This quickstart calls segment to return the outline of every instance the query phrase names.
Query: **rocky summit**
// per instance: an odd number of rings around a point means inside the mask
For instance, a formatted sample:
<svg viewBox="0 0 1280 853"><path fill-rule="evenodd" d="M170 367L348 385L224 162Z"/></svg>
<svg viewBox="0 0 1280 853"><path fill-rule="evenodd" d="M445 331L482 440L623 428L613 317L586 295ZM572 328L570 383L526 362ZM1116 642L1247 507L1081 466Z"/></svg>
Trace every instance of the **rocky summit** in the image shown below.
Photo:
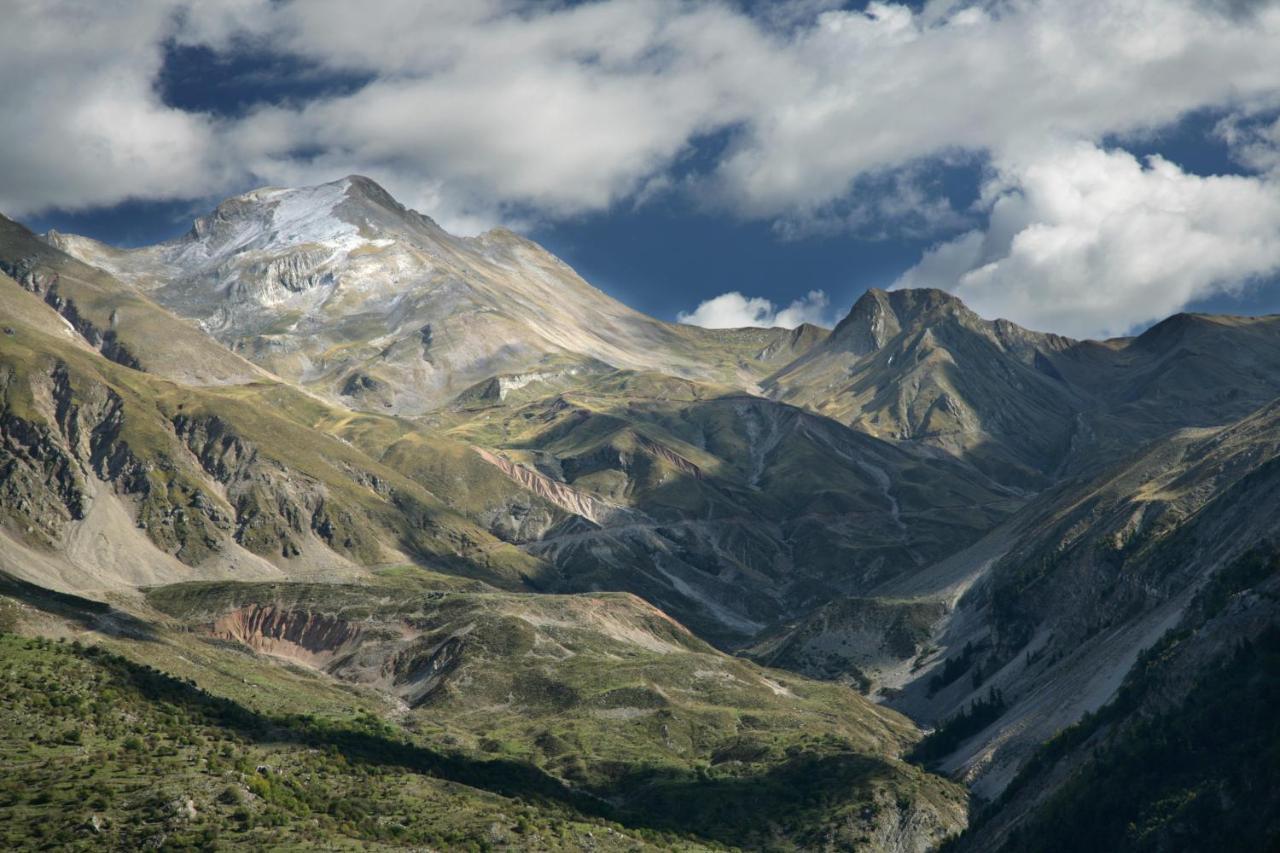
<svg viewBox="0 0 1280 853"><path fill-rule="evenodd" d="M1280 609L1280 318L1178 314L1133 337L1081 341L981 316L942 290L869 290L835 327L707 329L651 319L597 290L544 248L506 229L457 238L361 176L314 187L260 189L224 201L174 241L129 250L0 218L0 748L0 840L8 847L209 847L480 849L1060 850L1065 832L1101 849L1263 849L1280 831L1274 780Z"/></svg>

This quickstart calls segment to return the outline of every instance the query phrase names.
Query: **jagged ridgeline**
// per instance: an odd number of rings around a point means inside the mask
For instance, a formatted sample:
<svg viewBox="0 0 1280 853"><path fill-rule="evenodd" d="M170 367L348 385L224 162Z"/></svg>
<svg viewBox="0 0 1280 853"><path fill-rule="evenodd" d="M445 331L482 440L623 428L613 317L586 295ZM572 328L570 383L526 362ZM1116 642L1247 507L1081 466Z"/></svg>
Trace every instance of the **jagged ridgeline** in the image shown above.
<svg viewBox="0 0 1280 853"><path fill-rule="evenodd" d="M1092 841L1110 849L1159 849L1234 820L1246 846L1274 833L1273 800L1220 761L1188 762L1170 753L1151 719L1193 744L1208 736L1205 715L1186 711L1219 675L1241 703L1265 697L1272 659L1280 337L1278 319L1177 315L1135 338L1083 342L982 318L941 291L869 291L836 328L706 330L647 318L596 290L542 248L506 230L458 238L357 175L314 188L258 190L226 201L175 241L127 251L68 234L39 235L0 217L0 600L1 750L15 772L0 790L0 836L9 847L312 846L546 849L931 849L975 822L961 849L1054 849L1062 826L1096 810L1097 779L1122 779L1145 793L1113 800ZM1116 755L1141 756L1171 770L1166 780L1127 776ZM1268 743L1267 718L1242 717L1241 742Z"/></svg>

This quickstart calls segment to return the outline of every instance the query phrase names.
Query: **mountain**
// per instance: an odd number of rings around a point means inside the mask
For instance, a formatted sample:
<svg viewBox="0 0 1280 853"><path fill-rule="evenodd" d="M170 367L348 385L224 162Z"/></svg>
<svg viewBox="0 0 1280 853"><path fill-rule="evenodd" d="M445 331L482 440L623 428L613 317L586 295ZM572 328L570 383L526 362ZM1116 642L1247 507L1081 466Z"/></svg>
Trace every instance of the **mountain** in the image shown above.
<svg viewBox="0 0 1280 853"><path fill-rule="evenodd" d="M505 231L462 240L401 206L368 179L354 178L301 190L260 190L225 202L176 242L124 252L69 235L49 235L48 241L101 266L100 275L186 317L283 383L342 407L401 416L383 428L338 431L374 460L389 462L474 522L529 555L523 575L548 592L624 590L643 595L721 645L732 645L832 594L853 593L889 575L922 566L977 538L1021 502L1011 491L948 459L913 454L756 395L756 379L819 346L828 334L819 328L710 330L665 324L631 311L590 286L537 246ZM468 534L467 553L502 553ZM429 320L433 344L426 348L421 332ZM412 424L403 419L418 409L431 409ZM455 441L480 452L457 452Z"/></svg>
<svg viewBox="0 0 1280 853"><path fill-rule="evenodd" d="M789 406L692 382L651 375L611 374L592 384L533 402L485 412L450 429L448 436L485 448L484 457L510 476L576 515L571 524L546 529L523 547L560 567L562 590L625 589L648 598L708 637L731 644L834 595L855 593L924 566L974 540L1019 505L1020 499L947 458L922 457Z"/></svg>
<svg viewBox="0 0 1280 853"><path fill-rule="evenodd" d="M312 419L341 418L342 414L284 384L256 379L245 384L182 385L104 356L60 320L48 303L0 275L0 360L4 409L0 417L0 515L5 521L0 547L14 571L32 581L70 592L120 591L145 584L206 577L360 574L363 566L416 557L466 566L466 571L509 585L539 572L540 563L497 539L416 483L363 454L338 437L311 427ZM134 347L128 330L116 339L122 348ZM178 346L189 347L200 338L192 332Z"/></svg>
<svg viewBox="0 0 1280 853"><path fill-rule="evenodd" d="M1177 428L1221 425L1280 396L1280 317L1227 317L1179 314L1135 337L1086 342L1026 330L1008 321L981 319L956 298L937 290L871 291L862 296L828 338L763 382L770 397L811 409L874 436L937 448L967 461L997 481L1022 489L1039 490L1066 477L1091 473Z"/></svg>
<svg viewBox="0 0 1280 853"><path fill-rule="evenodd" d="M1045 486L1070 445L1073 416L1084 404L1080 391L1064 382L1050 357L1074 344L1059 336L1029 332L1009 322L983 320L952 296L935 290L870 291L862 296L825 342L768 378L765 388L777 399L809 408L876 437L923 444L959 456L1002 482L1028 489Z"/></svg>
<svg viewBox="0 0 1280 853"><path fill-rule="evenodd" d="M502 228L471 238L452 237L430 219L402 206L367 177L351 176L332 183L300 189L261 189L225 201L178 240L124 252L74 235L49 234L49 243L131 284L167 308L193 320L228 347L278 375L334 400L400 414L418 414L448 403L476 383L499 377L502 383L561 382L600 369L662 370L680 376L718 379L749 386L778 360L821 338L821 333L759 332L737 336L659 322L630 309L591 286L543 248Z"/></svg>
<svg viewBox="0 0 1280 853"><path fill-rule="evenodd" d="M394 419L340 411L276 381L201 387L180 385L115 361L69 336L51 336L22 318L56 314L52 306L5 278L0 355L4 409L0 422L0 497L5 529L0 545L0 593L9 628L76 636L196 682L199 691L124 663L77 662L88 677L129 697L124 720L76 704L41 741L43 753L62 763L79 747L58 738L71 725L84 743L131 750L139 720L183 719L227 744L233 765L210 759L207 774L193 777L162 759L155 765L184 811L156 820L135 809L130 795L142 771L130 762L105 761L108 795L93 812L51 825L74 838L98 811L121 845L188 832L188 813L200 814L251 844L255 822L274 823L303 840L314 804L332 802L353 784L345 770L392 763L408 785L425 773L462 786L435 793L489 822L454 830L461 844L516 810L544 833L610 819L647 833L678 832L695 849L703 843L810 845L821 838L860 848L920 850L962 826L966 804L959 788L902 760L919 731L904 718L842 688L763 670L719 652L652 607L628 596L533 594L554 584L554 566L497 539L417 482L315 424L364 436L393 431L402 445L418 434ZM325 778L275 794L254 780L253 761ZM0 714L0 732L30 730L36 699L19 691ZM342 757L297 759L264 746L265 732ZM42 675L29 667L31 647L4 643L5 662L25 685ZM517 488L496 468L462 447L481 472L470 488ZM332 830L358 841L387 842L379 829L365 826ZM221 798L230 802L270 796L270 807L223 808ZM410 560L447 572L417 583ZM292 715L336 714L337 730ZM693 803L716 804L717 821L700 820ZM360 801L396 802L379 788ZM59 695L82 695L73 683L58 682ZM528 797L551 799L552 806L519 806ZM446 459L449 477L469 468ZM5 832L17 847L34 836Z"/></svg>
<svg viewBox="0 0 1280 853"><path fill-rule="evenodd" d="M173 298L177 286L152 286L76 260L55 247L78 242L54 235L46 242L11 224L0 301L0 472L0 583L11 628L90 638L125 658L87 676L128 692L132 726L176 706L209 727L205 696L217 696L215 739L237 740L245 718L306 743L329 743L359 767L391 748L414 758L396 773L442 772L460 786L459 807L490 816L515 797L550 796L558 805L523 810L535 827L581 827L608 818L645 833L677 832L690 843L923 849L964 825L965 804L959 788L902 760L920 733L908 720L843 688L765 670L725 655L641 600L593 591L642 589L722 642L750 630L735 607L768 620L815 593L751 552L756 541L792 550L781 524L759 538L750 526L781 507L801 526L822 503L884 527L885 542L869 544L872 564L948 547L951 534L971 538L1007 510L996 505L909 544L901 515L941 513L905 486L901 502L885 482L884 465L913 479L1002 503L1009 499L954 464L923 459L725 385L595 362L568 380L506 381L497 373L422 420L350 408L318 385L293 381L230 350L200 312ZM181 809L156 823L156 832L182 837L191 810L250 838L256 821L279 822L297 839L308 811L297 803L331 801L347 780L278 795L266 811L223 808L221 797L252 801L267 792L240 770L212 771L213 786L168 767ZM769 364L801 353L824 336L816 329L693 332L646 320L676 341L693 340L725 364ZM809 457L835 446L853 478L830 477L821 494L803 496L775 465L805 466L785 448L795 441ZM78 834L86 821L125 844L152 837L127 798L50 832ZM369 712L393 722L394 739L370 743L278 715L299 712L333 714L361 730ZM569 423L526 437L538 460L491 434L500 423L565 410ZM92 743L114 743L123 723L95 715L60 715ZM198 691L138 677L132 661L161 668L198 684ZM29 696L15 694L3 730L29 725ZM129 762L109 762L112 790L129 791L136 777ZM400 582L412 563L433 569L427 582ZM358 841L386 842L379 829L341 829ZM654 583L654 542L672 557ZM680 411L695 398L707 407L688 424ZM29 648L4 646L20 670ZM865 547L851 528L839 534L851 549ZM733 424L739 410L751 413L747 434ZM291 763L255 745L258 759ZM46 749L55 757L66 744L51 736ZM574 540L601 530L599 546ZM722 815L701 820L698 802ZM754 559L762 568L733 576Z"/></svg>
<svg viewBox="0 0 1280 853"><path fill-rule="evenodd" d="M1221 568L1194 596L1174 628L1140 656L1113 699L1040 747L998 800L982 812L956 850L1063 850L1077 845L1104 849L1266 849L1280 831L1280 805L1271 782L1278 733L1274 711L1280 679L1280 614L1276 607L1280 563L1273 543L1248 550ZM1066 832L1077 833L1073 845L1063 844Z"/></svg>
<svg viewBox="0 0 1280 853"><path fill-rule="evenodd" d="M1176 644L1194 666L1183 682L1274 621L1267 594L1248 591L1269 575L1232 580L1255 553L1273 547L1280 451L1279 400L1223 427L1181 429L1095 476L1073 479L1046 491L978 543L920 572L888 581L865 598L823 606L794 625L764 636L751 651L757 660L814 676L860 684L882 696L885 703L937 728L920 753L930 767L967 782L975 793L988 800L999 798L1047 740L1116 699L1145 650L1163 643ZM1221 583L1241 585L1213 595L1216 609L1234 595L1233 618L1250 630L1202 630L1195 602ZM1039 799L1065 782L1056 775L1035 791Z"/></svg>
<svg viewBox="0 0 1280 853"><path fill-rule="evenodd" d="M0 219L0 630L77 639L88 648L0 637L7 672L0 750L16 755L34 742L52 764L24 765L21 785L0 788L0 836L11 846L97 834L119 846L199 838L192 811L234 845L268 844L267 826L295 845L437 846L928 850L944 841L958 850L1071 849L1075 837L1107 850L1211 846L1213 826L1236 826L1235 844L1253 848L1275 835L1274 798L1248 778L1266 775L1269 717L1244 713L1225 740L1214 716L1269 701L1274 668L1276 467L1280 452L1280 318L1179 314L1134 337L1082 342L980 317L940 290L868 291L835 328L705 330L648 319L594 289L542 248L505 230L459 239L360 177L311 188L258 190L226 201L176 241L129 251ZM51 766L99 753L109 795L80 815L87 788L59 788L57 820L24 791L51 785ZM126 715L89 700L78 678L120 696ZM163 802L132 794L146 774L161 780ZM61 697L41 712L41 679Z"/></svg>
<svg viewBox="0 0 1280 853"><path fill-rule="evenodd" d="M1194 594L1253 548L1264 547L1274 536L1271 520L1276 513L1276 456L1280 446L1280 412L1274 402L1238 422L1213 430L1186 430L1158 442L1131 461L1117 465L1098 478L1048 497L1026 515L1026 527L1006 554L991 566L989 580L973 591L960 610L984 614L980 621L966 614L965 641L974 643L973 666L988 674L974 680L1001 688L1012 707L995 729L1017 726L1020 736L1010 739L991 734L1001 745L994 756L971 744L952 760L968 765L979 760L990 768L1011 762L998 752L1017 753L1021 741L1044 738L1108 701L1140 652L1178 624ZM943 691L934 700L957 702Z"/></svg>

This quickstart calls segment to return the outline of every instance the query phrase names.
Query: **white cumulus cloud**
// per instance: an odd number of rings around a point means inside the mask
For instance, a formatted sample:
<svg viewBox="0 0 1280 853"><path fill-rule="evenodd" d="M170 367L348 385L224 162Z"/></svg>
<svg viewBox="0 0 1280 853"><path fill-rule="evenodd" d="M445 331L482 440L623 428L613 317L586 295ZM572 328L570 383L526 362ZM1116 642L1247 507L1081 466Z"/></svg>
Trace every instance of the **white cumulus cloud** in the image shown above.
<svg viewBox="0 0 1280 853"><path fill-rule="evenodd" d="M747 297L736 291L728 292L702 302L692 312L679 312L677 322L713 329L753 327L771 327L794 328L804 323L819 325L830 325L829 313L830 301L823 291L815 290L779 309L771 300L760 297Z"/></svg>
<svg viewBox="0 0 1280 853"><path fill-rule="evenodd" d="M1152 130L1202 106L1275 101L1280 94L1280 63L1273 61L1280 38L1280 2L1260 2L1241 12L1194 0L1075 0L1066 3L1023 0L969 3L935 0L916 13L904 5L872 1L865 11L830 11L819 16L812 27L797 32L784 50L796 70L786 97L756 111L716 171L716 184L736 209L766 217L822 208L846 194L857 177L957 149L991 152L995 157L1039 146L1052 137L1093 139Z"/></svg>
<svg viewBox="0 0 1280 853"><path fill-rule="evenodd" d="M1187 0L997 0L928 2L918 12L903 4L871 2L865 10L841 10L825 0L794 0L785 4L688 3L681 0L605 0L580 4L503 0L392 0L366 5L337 0L159 0L127 4L56 0L14 0L0 34L0 106L12 131L0 139L0 206L10 213L239 190L249 183L320 183L350 172L370 174L397 196L446 222L486 223L529 215L554 219L608 209L669 186L736 216L781 221L787 229L865 228L865 210L892 218L896 213L862 197L885 193L884 176L962 150L996 155L1040 144L1047 133L1090 139L1157 128L1199 108L1247 108L1280 99L1280 1L1229 4ZM168 43L293 56L308 67L369 77L358 89L260 105L247 115L213 116L164 105L157 83ZM701 139L719 133L729 144L688 176L679 170ZM907 227L951 217L938 198L921 198L904 217Z"/></svg>
<svg viewBox="0 0 1280 853"><path fill-rule="evenodd" d="M988 228L969 232L936 247L895 283L897 287L932 286L955 292L982 315L1005 317L1023 325L1082 337L1125 334L1137 325L1160 319L1196 300L1224 292L1237 292L1253 280L1280 273L1280 183L1264 176L1197 176L1157 156L1143 162L1124 150L1104 150L1087 142L1048 148L1029 158L1012 158L998 164L998 173L983 191L984 202L991 212Z"/></svg>
<svg viewBox="0 0 1280 853"><path fill-rule="evenodd" d="M154 85L163 63L162 45L173 29L173 5L168 3L88 3L71 0L17 0L4 4L0 41L0 110L6 130L0 137L0 212L18 216L44 208L111 205L129 198L192 198L226 186L209 117L164 105Z"/></svg>

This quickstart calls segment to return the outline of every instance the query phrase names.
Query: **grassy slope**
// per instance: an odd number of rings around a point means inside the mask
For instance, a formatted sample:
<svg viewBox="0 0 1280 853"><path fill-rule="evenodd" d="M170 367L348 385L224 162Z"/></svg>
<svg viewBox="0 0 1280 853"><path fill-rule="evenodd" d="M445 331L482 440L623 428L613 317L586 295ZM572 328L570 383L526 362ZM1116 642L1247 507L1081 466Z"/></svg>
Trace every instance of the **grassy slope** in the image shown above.
<svg viewBox="0 0 1280 853"><path fill-rule="evenodd" d="M578 389L521 406L496 408L454 426L449 434L473 444L508 449L516 459L539 451L563 458L587 457L606 448L635 453L645 439L667 448L698 466L714 487L685 477L673 484L678 472L660 467L651 478L630 484L624 493L610 495L641 507L706 510L712 491L720 491L724 512L745 507L775 513L820 511L823 505L848 512L888 514L888 506L874 475L816 439L812 432L827 431L849 445L843 449L873 464L889 467L896 480L893 488L905 491L905 511L945 508L960 513L953 523L983 528L1008 508L973 475L945 462L929 462L782 405L739 394L731 388L652 374L615 372ZM777 443L770 443L769 430L778 429Z"/></svg>
<svg viewBox="0 0 1280 853"><path fill-rule="evenodd" d="M1015 503L984 486L980 477L944 461L920 459L891 446L782 405L737 394L733 389L653 374L618 372L552 398L476 413L450 430L452 438L500 450L530 467L543 457L555 457L574 486L614 502L633 506L662 522L712 518L729 530L740 523L747 541L766 533L791 543L795 565L811 575L839 575L855 582L863 566L902 568L943 555L973 539L1011 509ZM751 560L750 553L767 554L771 550L757 543L740 551L748 571L774 572L778 559ZM910 522L910 543L897 523L875 472L891 477L893 494L903 518ZM697 467L696 476L661 455L666 449Z"/></svg>
<svg viewBox="0 0 1280 853"><path fill-rule="evenodd" d="M39 294L32 299L57 301L61 314L78 318L82 334L98 337L110 334L130 357L137 360L146 371L203 385L246 381L267 376L249 362L217 343L192 323L179 318L100 269L82 263L49 246L24 227L0 215L0 269L29 279ZM58 330L62 325L50 312L39 322L46 331ZM3 301L8 309L16 299L17 285L5 286Z"/></svg>
<svg viewBox="0 0 1280 853"><path fill-rule="evenodd" d="M406 742L402 733L370 716L338 722L259 713L97 648L0 635L0 723L0 761L7 769L0 787L0 843L11 849L135 849L162 844L168 849L282 848L395 849L417 845L470 849L694 849L697 843L651 830L628 830L602 816L583 814L569 795L548 781L539 792L520 786L521 774L493 765L452 761Z"/></svg>
<svg viewBox="0 0 1280 853"><path fill-rule="evenodd" d="M100 643L103 653L15 638L1 638L0 750L21 757L19 784L0 787L0 837L31 844L102 843L84 824L97 812L113 845L132 846L160 835L199 846L212 834L224 845L253 846L270 837L289 847L323 839L341 845L426 843L454 849L576 849L594 842L600 849L677 849L722 844L782 849L867 846L882 825L897 826L902 807L938 838L964 819L963 791L894 757L918 736L907 721L833 685L813 683L722 656L632 597L521 596L495 592L473 583L407 568L381 572L372 585L189 584L152 590L150 601L163 608L137 621L109 608L13 585L0 588L0 630L13 625L15 612L24 631L72 634ZM376 671L381 665L376 643L359 650L330 676L202 636L206 618L252 600L366 618L369 637L378 622L465 635L463 663L438 696L410 711L359 680L359 658ZM79 633L83 627L112 628L112 635ZM182 817L189 797L199 817Z"/></svg>
<svg viewBox="0 0 1280 853"><path fill-rule="evenodd" d="M963 806L957 789L895 758L918 737L907 721L877 708L842 686L812 682L721 655L640 601L627 595L571 596L521 595L475 590L439 591L438 580L413 570L383 577L373 586L199 584L160 588L149 594L151 603L198 632L221 615L254 604L313 615L322 614L361 626L363 643L344 652L326 668L352 683L383 680L403 662L422 658L452 637L462 638L461 662L436 691L401 718L404 727L426 743L445 744L468 755L508 760L615 804L624 823L691 830L704 839L756 847L773 838L781 845L866 844L876 822L905 802L946 823L961 819ZM408 699L414 685L397 684Z"/></svg>
<svg viewBox="0 0 1280 853"><path fill-rule="evenodd" d="M231 517L235 513L174 433L175 418L216 419L234 436L248 442L260 458L323 488L333 503L350 514L356 544L350 556L362 563L379 563L381 551L371 539L461 572L476 573L492 581L519 586L521 575L535 576L543 570L539 562L506 545L450 507L443 498L323 429L344 422L344 413L283 384L269 381L195 388L122 366L52 334L47 321L51 313L10 281L0 282L14 299L0 308L0 317L14 333L0 335L0 366L6 375L4 412L57 430L50 413L35 406L36 389L59 364L66 367L74 393L80 396L103 389L119 397L123 408L120 441L149 467L150 500L166 513L173 507L186 507L197 493ZM408 429L401 421L370 418L399 430ZM381 494L368 486L371 476L386 486Z"/></svg>

